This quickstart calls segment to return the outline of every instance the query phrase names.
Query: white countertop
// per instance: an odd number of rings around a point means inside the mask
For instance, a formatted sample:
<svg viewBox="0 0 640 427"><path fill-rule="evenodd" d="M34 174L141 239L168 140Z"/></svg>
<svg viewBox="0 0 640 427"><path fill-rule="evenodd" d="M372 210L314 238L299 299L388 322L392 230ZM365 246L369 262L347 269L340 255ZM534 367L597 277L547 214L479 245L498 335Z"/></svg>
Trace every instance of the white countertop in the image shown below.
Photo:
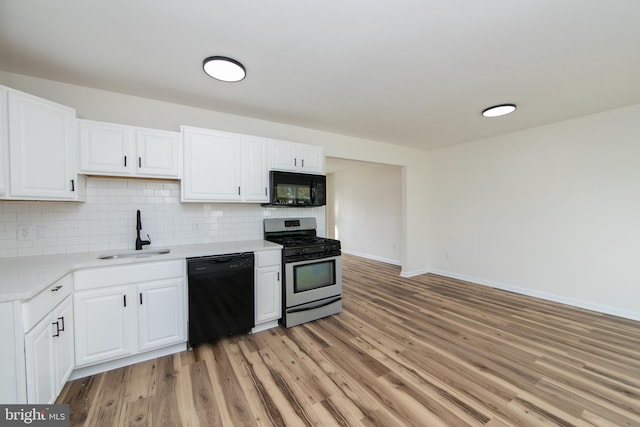
<svg viewBox="0 0 640 427"><path fill-rule="evenodd" d="M190 258L195 257L243 252L253 252L267 250L279 249L283 246L264 240L225 242L167 247L171 251L167 254L151 255L146 252L164 248L146 248L140 251L135 251L137 256L102 260L98 256L132 251L129 250L118 250L38 256L7 258L0 258L0 302L29 299L65 275L78 269L137 263Z"/></svg>

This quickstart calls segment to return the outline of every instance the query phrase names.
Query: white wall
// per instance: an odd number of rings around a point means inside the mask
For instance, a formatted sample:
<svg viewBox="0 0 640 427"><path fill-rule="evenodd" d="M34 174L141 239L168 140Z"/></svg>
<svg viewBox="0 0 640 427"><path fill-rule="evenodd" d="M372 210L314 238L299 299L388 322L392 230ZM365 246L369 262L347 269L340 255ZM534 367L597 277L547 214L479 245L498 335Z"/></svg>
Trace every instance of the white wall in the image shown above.
<svg viewBox="0 0 640 427"><path fill-rule="evenodd" d="M396 165L368 164L342 170L331 174L332 202L327 208L327 222L333 230L329 229L328 233L341 241L342 248L345 252L400 265L402 258L402 177L402 169Z"/></svg>
<svg viewBox="0 0 640 427"><path fill-rule="evenodd" d="M503 136L432 152L430 162L430 217L429 250L432 269L440 273L640 320L640 125L640 104Z"/></svg>

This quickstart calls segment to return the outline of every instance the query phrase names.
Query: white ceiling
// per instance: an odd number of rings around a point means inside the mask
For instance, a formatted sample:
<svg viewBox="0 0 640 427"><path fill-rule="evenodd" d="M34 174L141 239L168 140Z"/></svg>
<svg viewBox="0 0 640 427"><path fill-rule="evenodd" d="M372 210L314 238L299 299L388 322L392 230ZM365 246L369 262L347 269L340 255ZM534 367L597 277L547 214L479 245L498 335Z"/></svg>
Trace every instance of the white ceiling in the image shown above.
<svg viewBox="0 0 640 427"><path fill-rule="evenodd" d="M623 106L640 103L640 0L352 0L332 1L310 0L0 0L0 70L119 92L424 149L437 148ZM202 73L202 59L214 55L226 55L243 62L247 69L247 79L238 83L221 83ZM518 112L502 118L484 119L479 114L486 106L507 102L518 103Z"/></svg>

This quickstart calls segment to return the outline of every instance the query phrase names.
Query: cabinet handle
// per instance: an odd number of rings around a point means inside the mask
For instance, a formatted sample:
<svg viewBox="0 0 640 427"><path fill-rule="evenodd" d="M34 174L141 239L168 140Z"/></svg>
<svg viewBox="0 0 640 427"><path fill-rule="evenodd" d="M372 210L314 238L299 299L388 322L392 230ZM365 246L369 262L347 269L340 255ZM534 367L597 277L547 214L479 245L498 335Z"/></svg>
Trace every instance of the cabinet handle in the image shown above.
<svg viewBox="0 0 640 427"><path fill-rule="evenodd" d="M51 336L54 337L59 337L60 335L60 330L58 322L54 322L51 324L56 326L56 332Z"/></svg>
<svg viewBox="0 0 640 427"><path fill-rule="evenodd" d="M74 181L76 180L72 179L71 182L71 192L75 192L75 183Z"/></svg>
<svg viewBox="0 0 640 427"><path fill-rule="evenodd" d="M141 162L141 157L138 158L139 162L139 168L141 168L142 167Z"/></svg>
<svg viewBox="0 0 640 427"><path fill-rule="evenodd" d="M125 308L127 306L126 299L126 295L123 295L124 305Z"/></svg>
<svg viewBox="0 0 640 427"><path fill-rule="evenodd" d="M297 166L297 158L294 158L294 166Z"/></svg>
<svg viewBox="0 0 640 427"><path fill-rule="evenodd" d="M302 159L301 162L301 167L304 168L304 159Z"/></svg>
<svg viewBox="0 0 640 427"><path fill-rule="evenodd" d="M56 292L60 290L63 286L64 285L59 285L51 289L51 292Z"/></svg>
<svg viewBox="0 0 640 427"><path fill-rule="evenodd" d="M280 272L277 272L277 281L280 281Z"/></svg>
<svg viewBox="0 0 640 427"><path fill-rule="evenodd" d="M139 295L140 303L141 306L143 303L143 297L141 292Z"/></svg>
<svg viewBox="0 0 640 427"><path fill-rule="evenodd" d="M124 159L124 167L127 167L127 157L125 154Z"/></svg>
<svg viewBox="0 0 640 427"><path fill-rule="evenodd" d="M268 191L266 186L265 189L265 196L267 196L267 191Z"/></svg>
<svg viewBox="0 0 640 427"><path fill-rule="evenodd" d="M238 186L238 195L241 195L241 188L242 187Z"/></svg>
<svg viewBox="0 0 640 427"><path fill-rule="evenodd" d="M65 330L64 315L63 317L59 317L58 320L58 321L62 323L62 327L58 329L60 330L58 331L63 331ZM57 321L56 323L58 323Z"/></svg>

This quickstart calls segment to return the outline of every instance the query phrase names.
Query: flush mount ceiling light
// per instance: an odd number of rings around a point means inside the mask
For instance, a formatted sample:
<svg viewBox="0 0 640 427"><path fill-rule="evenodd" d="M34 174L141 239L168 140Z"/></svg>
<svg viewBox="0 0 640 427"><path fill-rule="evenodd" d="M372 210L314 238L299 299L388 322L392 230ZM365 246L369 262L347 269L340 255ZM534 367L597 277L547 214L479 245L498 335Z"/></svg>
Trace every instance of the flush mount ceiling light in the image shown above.
<svg viewBox="0 0 640 427"><path fill-rule="evenodd" d="M220 56L211 56L203 60L203 68L206 74L218 80L226 82L235 82L243 80L246 75L246 69L241 63L231 58Z"/></svg>
<svg viewBox="0 0 640 427"><path fill-rule="evenodd" d="M484 117L496 117L506 115L511 113L516 110L516 104L501 104L497 105L487 108L481 112Z"/></svg>

